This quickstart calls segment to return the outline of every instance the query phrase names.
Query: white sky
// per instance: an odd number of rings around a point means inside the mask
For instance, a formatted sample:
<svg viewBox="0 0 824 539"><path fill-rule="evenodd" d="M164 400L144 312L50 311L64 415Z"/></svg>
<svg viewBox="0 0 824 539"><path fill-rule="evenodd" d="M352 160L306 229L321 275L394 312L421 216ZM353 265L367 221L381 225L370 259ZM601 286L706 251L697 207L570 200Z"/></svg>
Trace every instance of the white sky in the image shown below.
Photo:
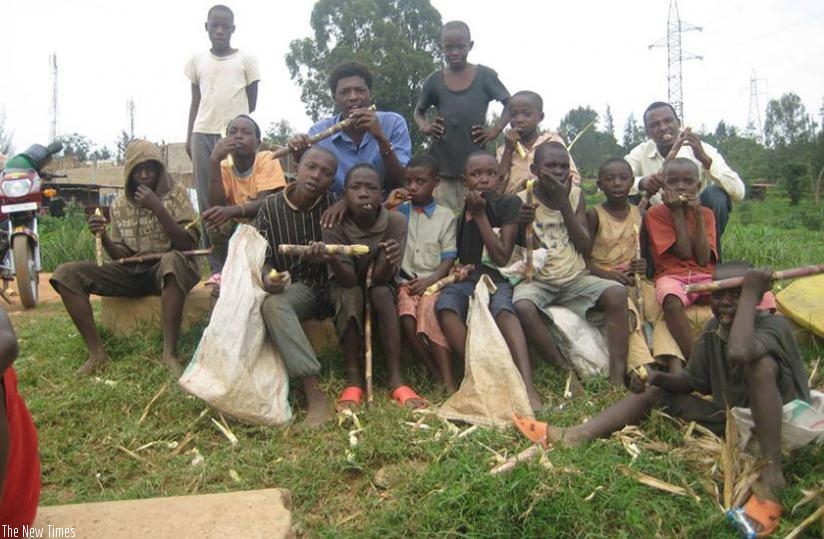
<svg viewBox="0 0 824 539"><path fill-rule="evenodd" d="M132 96L136 105L136 135L167 142L184 140L190 94L182 66L192 54L210 47L204 25L207 10L216 1L7 0L3 1L3 69L0 78L0 110L6 110L6 128L15 130L13 142L19 152L33 142L47 142L51 91L49 54L56 51L59 68L58 134L78 132L111 149L121 129L128 128L127 99ZM431 0L445 21L460 18L469 24L476 45L468 60L493 67L511 92L531 88L545 98L545 127L554 129L568 109L587 104L602 113L611 105L619 141L626 117L633 112L638 119L649 102L667 99L666 49L647 49L665 35L669 0L639 0L635 2L518 0L502 3L483 0ZM684 63L684 94L686 125L713 129L720 119L742 127L748 120L751 70L758 74L762 118L767 101L791 90L801 97L809 113L819 122L824 92L824 4L819 0L680 0L681 20L703 27L703 31L684 34L683 49L705 57ZM310 35L311 0L272 2L228 0L237 26L232 45L258 55L262 73L256 118L263 128L284 117L298 130L306 130L311 123L301 102L299 89L289 78L284 59L290 41Z"/></svg>

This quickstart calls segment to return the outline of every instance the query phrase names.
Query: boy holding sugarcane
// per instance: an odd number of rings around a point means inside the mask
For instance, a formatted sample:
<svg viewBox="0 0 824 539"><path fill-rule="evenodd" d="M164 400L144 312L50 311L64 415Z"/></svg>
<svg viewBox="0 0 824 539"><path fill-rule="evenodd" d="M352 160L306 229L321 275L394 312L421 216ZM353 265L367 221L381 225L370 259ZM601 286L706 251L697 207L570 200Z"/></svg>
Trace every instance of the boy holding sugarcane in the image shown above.
<svg viewBox="0 0 824 539"><path fill-rule="evenodd" d="M400 273L401 283L398 294L398 311L404 336L415 354L427 367L432 374L440 378L449 394L458 389L453 376L447 341L439 325L435 311L438 293L427 293L427 289L448 275L457 256L456 237L456 218L450 210L436 203L432 195L440 181L438 164L434 157L423 154L412 158L407 165L405 173L406 189L409 199L394 209L406 218L407 226L407 242Z"/></svg>
<svg viewBox="0 0 824 539"><path fill-rule="evenodd" d="M114 260L136 255L153 254L162 255L158 260L129 264L111 262L100 265L93 262L71 262L59 265L49 281L60 295L68 312L79 331L89 351L89 358L77 372L86 375L103 368L109 360L95 325L89 295L125 297L161 296L163 340L163 351L160 360L176 377L183 371L177 356L177 346L186 294L198 283L200 277L197 264L181 252L195 248L199 235L197 228L189 225L197 218L185 187L173 180L164 167L160 148L147 140L133 140L127 148L125 158L125 189L110 206L111 232L107 231L104 216L92 215L89 219L89 227L92 233L100 238L106 253Z"/></svg>
<svg viewBox="0 0 824 539"><path fill-rule="evenodd" d="M623 385L627 361L628 339L627 289L616 282L592 275L587 271L584 253L588 253L592 242L587 226L584 197L580 188L571 184L569 170L569 154L563 144L554 141L544 143L536 148L532 171L538 178L534 191L535 204L523 204L521 211L521 221L533 224L536 244L547 249L546 263L536 271L532 282L522 282L516 286L513 298L516 312L529 342L550 361L559 362L559 353L545 325L544 316L551 321L550 305L564 305L584 319L595 312L596 308L604 313L609 359L609 378L616 385ZM524 191L518 194L525 201L528 195Z"/></svg>
<svg viewBox="0 0 824 539"><path fill-rule="evenodd" d="M349 383L338 399L338 408L355 408L362 400L364 383L359 365L360 349L365 326L364 307L367 300L380 326L381 341L388 372L388 381L393 399L403 406L419 407L424 404L423 399L404 383L400 371L400 350L401 338L399 318L396 306L396 276L401 266L406 238L406 224L403 215L384 209L381 202L384 185L379 172L371 165L363 163L350 168L345 177L343 193L347 211L347 218L332 229L323 229L323 242L328 244L365 245L370 248L370 256L354 256L324 253L323 244L315 244L310 249L311 255L321 258L329 264L332 275L329 290L330 299L335 311L335 325L342 342L346 370ZM371 380L367 378L367 387Z"/></svg>
<svg viewBox="0 0 824 539"><path fill-rule="evenodd" d="M337 161L333 154L324 148L316 147L308 149L302 156L298 168L296 181L281 191L263 201L255 223L257 229L267 241L267 251L262 273L263 289L270 294L262 303L261 314L269 334L279 351L289 376L302 381L307 400L308 410L302 425L308 428L319 428L329 417L329 408L326 396L316 381L322 369L313 348L301 326L302 320L327 314L329 310L327 295L328 273L323 258L314 253L298 257L280 253L278 247L284 244L310 245L322 240L320 217L334 202L329 190L334 181Z"/></svg>
<svg viewBox="0 0 824 539"><path fill-rule="evenodd" d="M641 368L631 375L630 388L635 394L625 397L585 423L564 429L523 418L515 418L515 425L530 439L545 446L551 443L573 446L610 434L643 418L653 407L661 406L670 414L688 421L697 421L718 434L724 434L725 411L731 407L750 407L755 425L755 437L765 464L752 488L752 495L740 511L755 531L767 535L777 528L781 513L780 494L785 485L781 458L782 404L797 399L810 402L807 374L791 326L784 318L760 310L756 307L770 286L772 272L768 269L752 269L749 264L740 262L719 265L715 273L715 279L725 279L743 275L741 286L716 290L710 294L710 305L714 316L701 335L684 370L669 373ZM690 394L694 392L712 396L709 400Z"/></svg>

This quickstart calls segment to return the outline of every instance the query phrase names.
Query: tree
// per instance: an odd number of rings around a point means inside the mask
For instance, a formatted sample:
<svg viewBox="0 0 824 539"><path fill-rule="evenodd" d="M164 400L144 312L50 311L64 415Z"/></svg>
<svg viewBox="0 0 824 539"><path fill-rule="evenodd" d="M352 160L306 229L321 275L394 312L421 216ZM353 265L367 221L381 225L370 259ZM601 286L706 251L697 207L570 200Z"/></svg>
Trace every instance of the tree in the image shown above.
<svg viewBox="0 0 824 539"><path fill-rule="evenodd" d="M635 147L646 139L646 134L643 126L639 125L633 114L630 114L627 118L623 131L622 146L625 153L628 153Z"/></svg>
<svg viewBox="0 0 824 539"><path fill-rule="evenodd" d="M88 137L79 134L75 132L69 135L64 135L58 136L55 140L63 144L63 149L62 154L66 157L74 157L78 163L82 163L87 162L91 153L93 144Z"/></svg>
<svg viewBox="0 0 824 539"><path fill-rule="evenodd" d="M112 158L112 151L106 146L93 150L90 155L90 159L96 161L106 161Z"/></svg>
<svg viewBox="0 0 824 539"><path fill-rule="evenodd" d="M126 149L129 144L133 139L130 135L126 130L121 130L120 136L116 139L115 144L116 152L115 157L117 165L122 165L124 162Z"/></svg>
<svg viewBox="0 0 824 539"><path fill-rule="evenodd" d="M0 110L0 153L10 158L14 151L14 147L12 143L14 132L6 129L5 125L6 115L4 110Z"/></svg>
<svg viewBox="0 0 824 539"><path fill-rule="evenodd" d="M272 148L278 148L286 145L288 141L295 133L295 131L287 120L282 119L277 122L270 123L269 127L266 131L263 137L263 142Z"/></svg>
<svg viewBox="0 0 824 539"><path fill-rule="evenodd" d="M743 136L735 126L728 125L725 121L721 120L713 133L701 134L699 139L716 147L733 170L737 171L744 180L749 182L770 177L769 150L758 141L755 134L748 131Z"/></svg>
<svg viewBox="0 0 824 539"><path fill-rule="evenodd" d="M560 124L558 131L568 144L573 144L570 153L583 177L595 177L600 164L609 157L618 155L622 152L613 134L597 130L599 114L590 107L579 107L569 111Z"/></svg>
<svg viewBox="0 0 824 539"><path fill-rule="evenodd" d="M357 60L369 66L374 73L373 98L379 109L395 111L403 115L410 126L414 126L412 114L417 101L421 81L436 68L441 24L441 14L426 0L318 0L313 9L310 22L315 35L291 42L286 61L291 76L301 87L301 96L308 114L316 121L323 115L333 113L334 103L327 85L327 78L331 68L343 60ZM414 148L422 139L418 130L410 128Z"/></svg>
<svg viewBox="0 0 824 539"><path fill-rule="evenodd" d="M606 110L604 115L604 119L605 133L612 135L614 138L615 130L614 119L609 104L607 104Z"/></svg>
<svg viewBox="0 0 824 539"><path fill-rule="evenodd" d="M778 100L770 100L767 106L764 128L765 141L767 145L774 148L779 147L788 147L800 143L806 143L812 141L815 130L815 126L805 108L799 96L793 93L783 94Z"/></svg>

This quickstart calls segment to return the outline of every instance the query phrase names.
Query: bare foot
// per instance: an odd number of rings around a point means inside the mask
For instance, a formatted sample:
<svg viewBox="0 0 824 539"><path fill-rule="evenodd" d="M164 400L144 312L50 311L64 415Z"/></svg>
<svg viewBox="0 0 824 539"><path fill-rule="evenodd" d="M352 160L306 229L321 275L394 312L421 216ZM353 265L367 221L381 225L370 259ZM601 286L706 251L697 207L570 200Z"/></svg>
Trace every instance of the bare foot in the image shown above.
<svg viewBox="0 0 824 539"><path fill-rule="evenodd" d="M328 401L324 394L320 397L315 397L309 401L307 413L301 424L301 426L307 429L316 429L320 428L328 421L332 418L332 413Z"/></svg>
<svg viewBox="0 0 824 539"><path fill-rule="evenodd" d="M184 368L180 361L176 356L172 354L164 353L160 359L160 363L167 368L167 369L174 378L178 378L182 375Z"/></svg>
<svg viewBox="0 0 824 539"><path fill-rule="evenodd" d="M90 355L86 362L76 371L77 375L87 376L99 371L103 371L108 363L108 358L105 352L100 355Z"/></svg>

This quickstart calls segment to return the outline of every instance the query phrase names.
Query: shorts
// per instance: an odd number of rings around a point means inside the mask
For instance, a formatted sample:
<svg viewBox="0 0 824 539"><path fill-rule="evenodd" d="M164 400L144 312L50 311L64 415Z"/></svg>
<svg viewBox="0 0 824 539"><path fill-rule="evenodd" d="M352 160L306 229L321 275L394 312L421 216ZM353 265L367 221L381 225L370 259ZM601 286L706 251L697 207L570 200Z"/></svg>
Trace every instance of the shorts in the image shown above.
<svg viewBox="0 0 824 539"><path fill-rule="evenodd" d="M398 313L399 317L410 316L416 320L416 331L419 336L423 336L432 343L446 349L449 349L446 339L442 331L436 315L435 306L440 294L436 294L427 296L409 295L407 286L401 286L398 293Z"/></svg>
<svg viewBox="0 0 824 539"><path fill-rule="evenodd" d="M553 305L560 305L569 309L584 319L590 320L589 312L596 304L605 290L617 286L623 286L618 283L588 274L583 274L562 285L557 285L547 282L536 280L521 283L515 288L513 302L525 300L531 302L546 316L551 320L552 318L548 308Z"/></svg>
<svg viewBox="0 0 824 539"><path fill-rule="evenodd" d="M171 275L181 291L186 295L196 285L200 278L198 267L194 260L186 257L179 251L170 251L163 254L159 261L136 264L127 264L109 263L99 266L94 262L84 261L61 264L55 271L50 279L52 286L59 292L58 285L73 292L113 297L143 297L153 295L161 295L166 277Z"/></svg>
<svg viewBox="0 0 824 539"><path fill-rule="evenodd" d="M342 338L347 328L350 319L354 319L359 334L363 334L364 308L364 288L361 286L356 286L349 288L339 287L333 280L329 286L329 300L332 305L334 312L334 323L339 337ZM394 284L389 283L385 285L379 285L372 287L384 286L389 288L392 292L393 297L397 296Z"/></svg>
<svg viewBox="0 0 824 539"><path fill-rule="evenodd" d="M436 302L435 309L438 313L445 310L455 311L461 320L466 321L470 296L472 296L481 274L478 274L476 278L450 284L442 290ZM502 312L509 312L514 314L513 295L513 288L507 281L495 282L496 292L490 295L489 310L495 319Z"/></svg>
<svg viewBox="0 0 824 539"><path fill-rule="evenodd" d="M662 306L667 295L673 295L680 299L685 308L690 306L703 296L701 294L693 293L687 294L684 290L684 286L695 284L703 284L713 281L713 275L706 273L696 273L685 275L665 275L655 279L655 283L656 301Z"/></svg>

